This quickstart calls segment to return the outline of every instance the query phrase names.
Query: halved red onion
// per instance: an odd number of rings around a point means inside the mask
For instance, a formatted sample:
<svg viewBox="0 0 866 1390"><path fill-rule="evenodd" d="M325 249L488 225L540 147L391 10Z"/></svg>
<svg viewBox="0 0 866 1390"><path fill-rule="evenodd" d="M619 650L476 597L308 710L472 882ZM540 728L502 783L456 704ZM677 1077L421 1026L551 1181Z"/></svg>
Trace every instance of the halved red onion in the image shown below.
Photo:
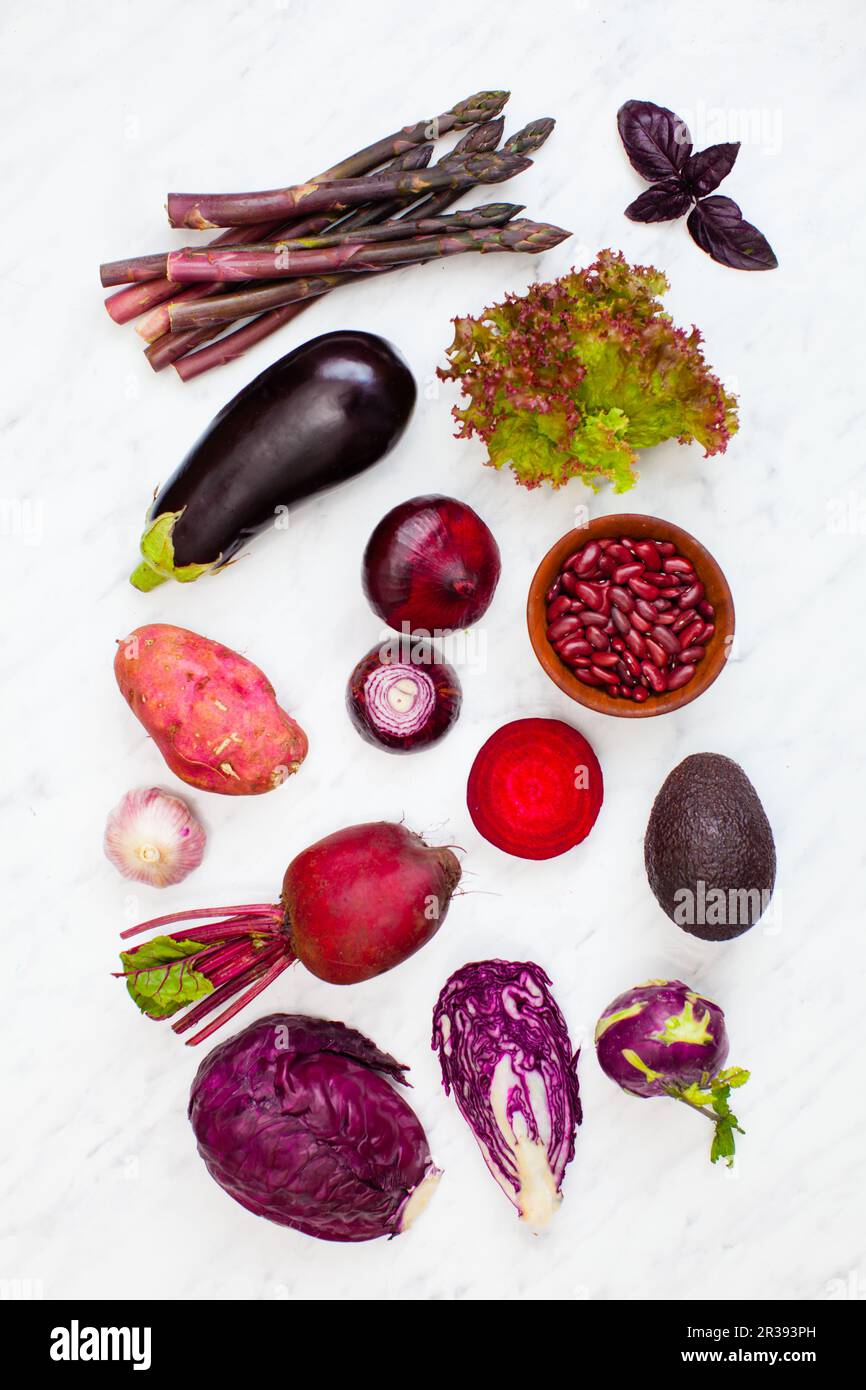
<svg viewBox="0 0 866 1390"><path fill-rule="evenodd" d="M420 660L404 660L401 653L392 651L390 644L386 643L371 650L355 667L347 686L347 707L354 726L367 741L395 752L411 752L430 745L446 733L458 716L462 700L462 692L456 672L447 663L435 659L431 649L425 645Z"/></svg>

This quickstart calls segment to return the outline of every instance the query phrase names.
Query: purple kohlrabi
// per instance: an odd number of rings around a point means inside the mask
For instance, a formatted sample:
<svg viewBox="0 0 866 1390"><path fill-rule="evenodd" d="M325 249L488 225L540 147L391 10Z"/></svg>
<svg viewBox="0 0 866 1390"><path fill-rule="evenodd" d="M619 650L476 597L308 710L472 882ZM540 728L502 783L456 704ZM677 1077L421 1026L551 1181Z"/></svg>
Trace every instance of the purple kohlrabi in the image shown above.
<svg viewBox="0 0 866 1390"><path fill-rule="evenodd" d="M654 980L621 993L602 1013L595 1030L596 1052L603 1071L623 1089L642 1098L665 1096L680 1100L705 1114L716 1125L710 1159L725 1158L729 1167L734 1159L734 1132L742 1132L728 1104L731 1089L745 1084L750 1074L739 1068L723 1068L728 1056L728 1040L723 1009L680 981Z"/></svg>

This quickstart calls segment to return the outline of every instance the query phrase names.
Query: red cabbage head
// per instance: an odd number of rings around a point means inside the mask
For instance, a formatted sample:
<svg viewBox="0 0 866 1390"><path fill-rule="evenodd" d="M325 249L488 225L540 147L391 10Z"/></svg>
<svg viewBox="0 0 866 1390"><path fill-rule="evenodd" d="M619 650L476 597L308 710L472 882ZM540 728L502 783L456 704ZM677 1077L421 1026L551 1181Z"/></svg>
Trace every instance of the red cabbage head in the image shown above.
<svg viewBox="0 0 866 1390"><path fill-rule="evenodd" d="M201 1064L192 1086L189 1115L201 1155L215 1181L249 1211L312 1236L332 1241L362 1241L402 1232L426 1204L439 1179L420 1120L391 1083L405 1085L405 1068L360 1033L342 1023L296 1015L276 1014L262 1019L214 1049Z"/></svg>

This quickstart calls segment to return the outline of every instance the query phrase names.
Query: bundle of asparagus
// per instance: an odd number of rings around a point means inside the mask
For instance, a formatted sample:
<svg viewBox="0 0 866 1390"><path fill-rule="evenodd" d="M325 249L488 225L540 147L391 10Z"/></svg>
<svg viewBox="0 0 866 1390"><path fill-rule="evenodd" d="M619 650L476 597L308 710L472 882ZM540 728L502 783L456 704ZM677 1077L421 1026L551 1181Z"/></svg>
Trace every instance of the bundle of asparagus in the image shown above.
<svg viewBox="0 0 866 1390"><path fill-rule="evenodd" d="M519 218L522 205L494 202L462 211L448 211L475 185L502 182L531 166L530 155L544 143L555 124L549 117L534 121L506 140L500 150L508 92L477 93L432 120L420 121L366 147L304 184L264 192L226 195L168 194L169 221L173 227L226 228L210 245L104 263L100 270L103 287L123 286L104 301L110 316L119 324L138 318L137 330L148 344L146 355L154 371L172 365L184 381L238 357L329 292L361 275L378 275L405 266L465 252L543 251L571 234L555 226ZM431 165L435 138L460 129L466 131L453 150Z"/></svg>

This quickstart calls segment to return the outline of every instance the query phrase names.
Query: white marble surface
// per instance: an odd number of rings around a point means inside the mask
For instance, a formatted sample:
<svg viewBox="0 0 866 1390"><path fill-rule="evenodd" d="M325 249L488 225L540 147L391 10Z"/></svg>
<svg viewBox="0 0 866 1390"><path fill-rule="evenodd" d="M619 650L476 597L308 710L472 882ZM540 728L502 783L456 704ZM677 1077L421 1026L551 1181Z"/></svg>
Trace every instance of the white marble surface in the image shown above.
<svg viewBox="0 0 866 1390"><path fill-rule="evenodd" d="M4 10L4 200L3 564L4 890L2 1278L34 1280L48 1296L446 1299L825 1298L864 1279L863 1199L862 622L866 493L862 480L863 179L859 176L864 12L856 0L814 3L640 4L496 5L458 17L454 8L203 0L68 4L56 2ZM414 1101L446 1177L425 1218L406 1239L351 1248L317 1243L253 1218L218 1191L197 1156L184 1111L197 1056L135 1013L111 975L118 929L137 918L191 904L273 897L288 858L318 835L359 819L401 817L429 837L464 845L467 886L436 941L397 972L345 992L290 971L270 991L265 1005L346 1018L413 1066ZM367 140L485 86L511 86L508 127L549 112L558 130L513 192L576 236L540 262L501 257L428 267L336 295L244 360L188 386L149 374L131 329L116 329L101 310L97 262L168 243L161 206L166 188L260 186L307 175ZM605 244L667 270L675 319L701 325L715 369L741 394L742 430L721 460L673 444L654 450L632 495L526 492L481 465L482 447L452 439L451 392L431 386L453 316L585 260ZM443 979L464 961L488 954L535 958L548 969L576 1039L617 991L650 976L683 975L726 1007L735 1061L754 1071L739 1107L747 1133L734 1177L710 1167L701 1120L661 1104L639 1106L605 1080L587 1046L579 1069L586 1113L560 1216L542 1239L521 1230L440 1085L429 1041L430 1010ZM343 325L377 330L403 347L422 386L417 416L397 452L361 481L306 505L222 579L140 596L126 584L147 499L220 404L303 337ZM592 512L633 509L665 515L704 539L729 574L739 618L736 659L709 693L676 716L630 723L585 713L552 686L531 656L522 611L535 563L587 502ZM221 639L261 663L312 739L301 776L271 796L241 801L192 796L211 833L205 864L180 888L129 892L100 854L104 816L128 787L155 783L181 791L121 702L111 672L115 637L150 619L180 623ZM345 674L381 631L358 586L361 549L372 526L393 503L428 489L459 495L486 516L503 549L504 579L480 633L486 660L464 672L465 710L449 741L421 759L392 759L361 743L342 711ZM774 924L720 948L687 939L659 910L644 878L641 840L652 798L668 770L690 751L719 750L743 763L776 829L781 909ZM507 859L478 837L464 809L465 776L478 745L502 721L535 713L571 719L596 746L608 791L597 829L581 849L544 865ZM680 226L632 226L621 211L641 187L617 144L615 110L628 97L654 98L690 118L696 140L744 139L728 191L773 241L782 267L770 275L740 275L709 263Z"/></svg>

